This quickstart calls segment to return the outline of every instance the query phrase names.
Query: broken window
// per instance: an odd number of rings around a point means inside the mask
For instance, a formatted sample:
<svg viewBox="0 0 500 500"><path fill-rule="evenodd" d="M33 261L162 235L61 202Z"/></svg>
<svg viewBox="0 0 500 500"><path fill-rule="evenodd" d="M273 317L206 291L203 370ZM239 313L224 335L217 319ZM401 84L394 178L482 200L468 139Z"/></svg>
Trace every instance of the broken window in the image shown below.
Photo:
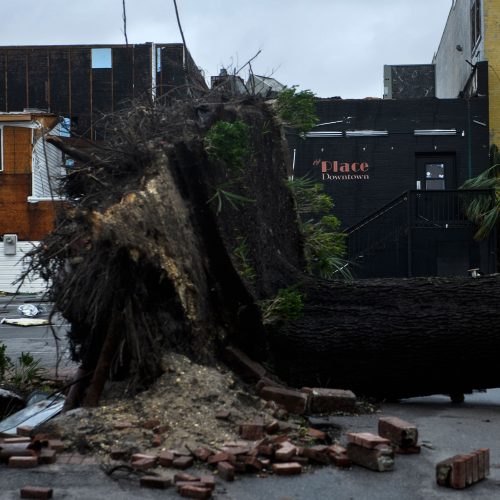
<svg viewBox="0 0 500 500"><path fill-rule="evenodd" d="M471 26L471 50L473 50L479 40L481 36L481 19L480 0L475 0L472 5L470 18Z"/></svg>
<svg viewBox="0 0 500 500"><path fill-rule="evenodd" d="M91 48L92 62L92 69L107 69L112 68L112 48Z"/></svg>

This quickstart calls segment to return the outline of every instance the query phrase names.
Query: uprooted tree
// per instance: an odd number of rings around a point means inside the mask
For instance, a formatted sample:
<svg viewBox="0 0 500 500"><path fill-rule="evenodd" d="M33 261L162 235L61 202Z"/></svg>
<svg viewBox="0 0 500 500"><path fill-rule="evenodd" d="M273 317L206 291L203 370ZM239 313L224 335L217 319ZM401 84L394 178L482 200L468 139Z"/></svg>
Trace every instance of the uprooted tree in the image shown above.
<svg viewBox="0 0 500 500"><path fill-rule="evenodd" d="M67 406L97 404L104 384L109 377L127 377L135 390L148 385L162 372L161 353L168 349L180 351L199 361L209 363L217 359L228 342L237 344L253 358L271 360L280 376L290 384L346 387L362 393L383 396L459 391L499 384L495 363L500 341L496 303L498 278L355 281L326 281L307 274L303 239L291 190L286 183L289 158L280 120L273 106L251 95L232 100L214 93L202 97L136 106L112 118L112 135L105 143L84 148L54 137L49 140L80 162L65 176L63 188L68 203L58 217L56 228L32 254L31 268L52 282L50 293L56 309L71 323L69 337L74 359L81 363L80 381Z"/></svg>

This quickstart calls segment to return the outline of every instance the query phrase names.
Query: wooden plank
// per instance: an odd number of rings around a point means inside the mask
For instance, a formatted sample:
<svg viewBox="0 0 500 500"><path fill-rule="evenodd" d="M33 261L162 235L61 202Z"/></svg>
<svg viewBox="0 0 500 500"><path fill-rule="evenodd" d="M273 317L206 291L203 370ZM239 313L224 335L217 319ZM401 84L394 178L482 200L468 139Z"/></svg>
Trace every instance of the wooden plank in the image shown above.
<svg viewBox="0 0 500 500"><path fill-rule="evenodd" d="M4 129L3 151L4 157L4 174L31 174L32 147L31 143L32 139L32 129L28 128L14 127L5 126Z"/></svg>

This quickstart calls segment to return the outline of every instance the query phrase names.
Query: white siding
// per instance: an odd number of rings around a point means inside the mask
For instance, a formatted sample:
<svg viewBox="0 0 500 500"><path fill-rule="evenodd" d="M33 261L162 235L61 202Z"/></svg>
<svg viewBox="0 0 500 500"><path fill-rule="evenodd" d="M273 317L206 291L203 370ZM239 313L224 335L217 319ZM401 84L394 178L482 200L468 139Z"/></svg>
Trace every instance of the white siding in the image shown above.
<svg viewBox="0 0 500 500"><path fill-rule="evenodd" d="M18 284L12 285L21 274L27 265L23 262L23 255L39 243L35 241L17 241L17 251L16 255L4 255L4 244L0 240L0 291L13 293L17 291ZM38 277L32 277L31 280L26 279L19 291L24 293L45 291L46 287L46 282Z"/></svg>
<svg viewBox="0 0 500 500"><path fill-rule="evenodd" d="M59 198L58 188L60 179L64 172L62 165L62 152L49 143L44 143L43 139L39 138L35 143L33 149L32 172L32 195L29 199L44 199ZM63 124L59 124L51 130L50 135L60 136Z"/></svg>

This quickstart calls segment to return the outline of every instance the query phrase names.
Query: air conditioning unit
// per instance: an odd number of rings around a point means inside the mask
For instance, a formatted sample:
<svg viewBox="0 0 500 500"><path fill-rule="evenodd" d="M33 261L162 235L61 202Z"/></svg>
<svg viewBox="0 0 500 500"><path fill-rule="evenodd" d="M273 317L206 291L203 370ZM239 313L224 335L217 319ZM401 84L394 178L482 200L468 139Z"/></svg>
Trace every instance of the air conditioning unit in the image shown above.
<svg viewBox="0 0 500 500"><path fill-rule="evenodd" d="M17 234L5 234L3 237L4 251L4 255L16 255L17 249Z"/></svg>

